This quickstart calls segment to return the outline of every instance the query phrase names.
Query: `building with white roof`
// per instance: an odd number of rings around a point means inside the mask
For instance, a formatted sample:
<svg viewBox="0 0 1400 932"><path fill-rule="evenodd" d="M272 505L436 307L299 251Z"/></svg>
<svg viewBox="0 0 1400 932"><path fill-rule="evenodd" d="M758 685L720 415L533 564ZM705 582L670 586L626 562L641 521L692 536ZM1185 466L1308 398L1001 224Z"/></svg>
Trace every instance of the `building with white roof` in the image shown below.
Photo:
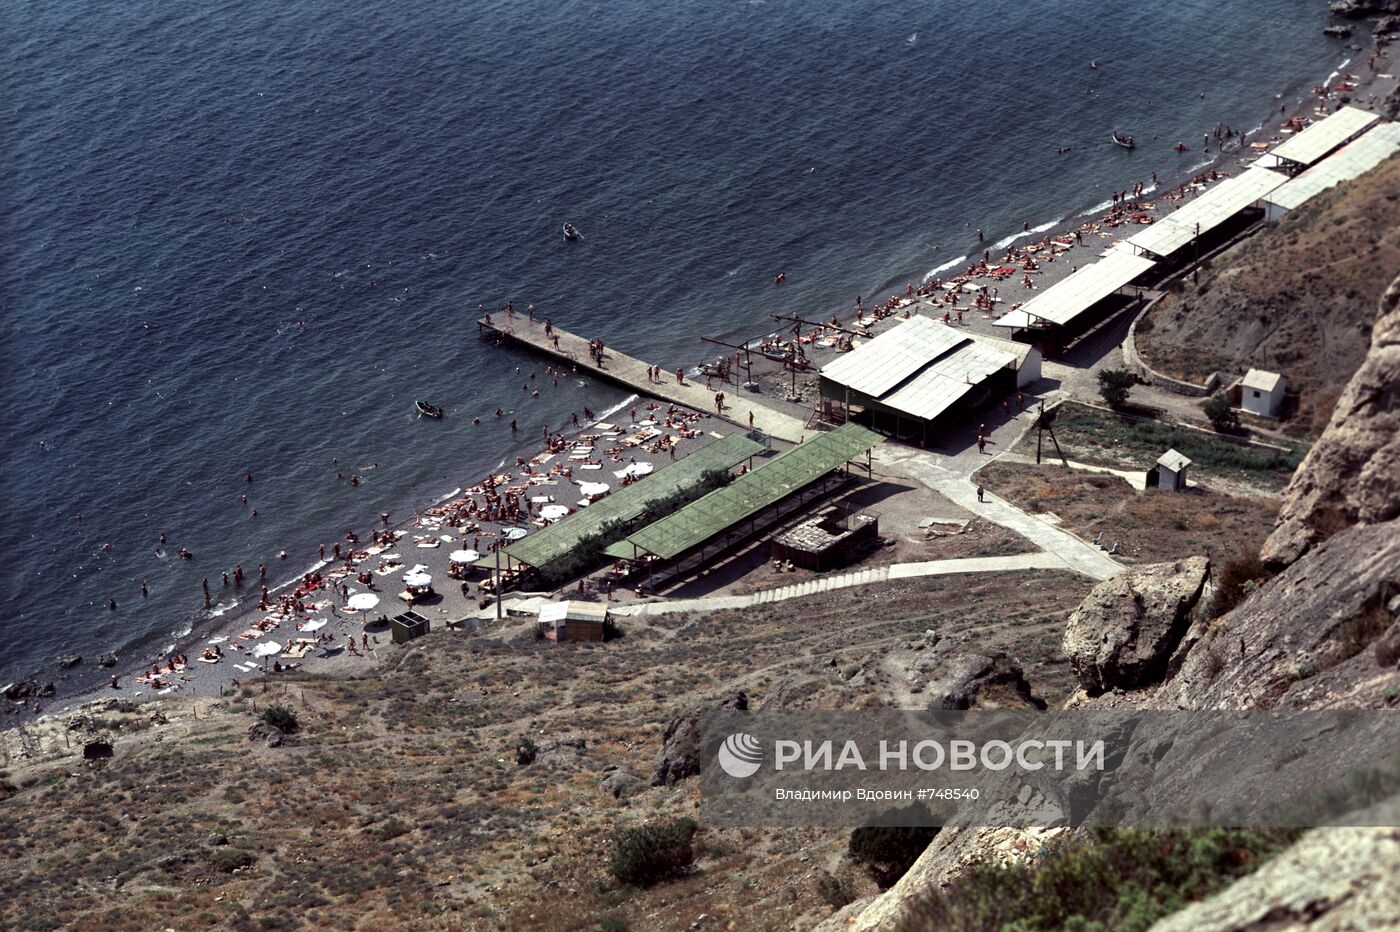
<svg viewBox="0 0 1400 932"><path fill-rule="evenodd" d="M1281 374L1251 368L1241 382L1241 396L1240 407L1248 413L1267 418L1277 418L1286 394L1286 380Z"/></svg>
<svg viewBox="0 0 1400 932"><path fill-rule="evenodd" d="M966 333L925 317L917 316L903 322L827 365L820 372L820 393L825 402L841 407L848 416L856 408L869 415L872 427L900 436L911 436L926 442L930 425L942 417L970 411L991 399L1008 395L1040 378L1041 354L1035 347Z"/></svg>

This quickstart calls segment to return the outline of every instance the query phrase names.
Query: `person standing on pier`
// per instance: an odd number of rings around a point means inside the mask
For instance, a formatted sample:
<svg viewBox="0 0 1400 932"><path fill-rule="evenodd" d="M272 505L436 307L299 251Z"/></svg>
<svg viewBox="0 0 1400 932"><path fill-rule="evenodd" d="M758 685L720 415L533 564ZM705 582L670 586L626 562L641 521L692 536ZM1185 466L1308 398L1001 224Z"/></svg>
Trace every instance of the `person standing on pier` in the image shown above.
<svg viewBox="0 0 1400 932"><path fill-rule="evenodd" d="M684 384L684 375L682 369L678 368L675 373L676 380L677 384Z"/></svg>

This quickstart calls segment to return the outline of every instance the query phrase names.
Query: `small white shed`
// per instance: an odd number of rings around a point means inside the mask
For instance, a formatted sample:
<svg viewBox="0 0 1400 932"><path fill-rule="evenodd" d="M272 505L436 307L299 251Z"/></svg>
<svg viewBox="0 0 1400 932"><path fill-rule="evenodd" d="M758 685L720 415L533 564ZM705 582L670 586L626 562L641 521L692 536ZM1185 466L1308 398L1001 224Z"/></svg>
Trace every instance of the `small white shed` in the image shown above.
<svg viewBox="0 0 1400 932"><path fill-rule="evenodd" d="M1265 418L1277 418L1285 397L1286 380L1279 374L1256 369L1250 369L1241 383L1241 408L1248 413Z"/></svg>
<svg viewBox="0 0 1400 932"><path fill-rule="evenodd" d="M1187 489L1187 479L1186 470L1193 462L1183 454L1171 448L1158 460L1154 469L1156 483L1150 481L1154 476L1149 474L1149 485L1162 490L1183 491Z"/></svg>

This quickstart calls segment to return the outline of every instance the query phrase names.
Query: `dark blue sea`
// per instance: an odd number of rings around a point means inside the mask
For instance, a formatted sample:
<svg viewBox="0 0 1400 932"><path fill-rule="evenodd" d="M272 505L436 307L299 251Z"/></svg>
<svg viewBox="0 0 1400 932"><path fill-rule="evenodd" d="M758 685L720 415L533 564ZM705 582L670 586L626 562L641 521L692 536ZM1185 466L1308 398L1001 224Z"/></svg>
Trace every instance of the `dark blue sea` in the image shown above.
<svg viewBox="0 0 1400 932"><path fill-rule="evenodd" d="M3 21L3 485L0 578L0 683L48 666L60 652L148 657L204 621L199 580L266 562L284 579L315 563L317 548L389 511L399 517L472 481L586 404L601 411L624 397L611 387L571 378L532 401L514 367L545 364L480 343L474 322L478 305L533 304L559 324L673 368L711 357L697 334L734 337L764 331L774 311L829 315L965 256L980 226L990 242L1088 210L1156 170L1170 184L1198 164L1169 148L1224 123L1252 130L1354 54L1323 35L1323 0L924 0L844 0L384 3L11 1ZM1127 154L1106 142L1114 128L1159 141ZM447 407L443 422L414 420L416 397ZM520 422L519 445L489 413L499 405ZM569 246L559 232L568 219L586 238Z"/></svg>

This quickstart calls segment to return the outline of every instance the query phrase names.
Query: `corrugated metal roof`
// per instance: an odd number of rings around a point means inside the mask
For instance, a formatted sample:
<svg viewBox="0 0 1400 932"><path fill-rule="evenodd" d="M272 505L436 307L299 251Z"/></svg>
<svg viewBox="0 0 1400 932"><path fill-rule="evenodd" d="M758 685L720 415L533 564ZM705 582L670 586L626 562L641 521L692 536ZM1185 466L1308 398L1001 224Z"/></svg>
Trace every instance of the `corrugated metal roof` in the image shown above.
<svg viewBox="0 0 1400 932"><path fill-rule="evenodd" d="M1311 165L1352 137L1381 118L1377 114L1352 106L1345 106L1341 110L1310 126L1278 146L1270 154L1278 158L1306 165Z"/></svg>
<svg viewBox="0 0 1400 932"><path fill-rule="evenodd" d="M1126 285L1154 265L1156 261L1120 248L1105 258L1079 269L1026 302L1018 312L1032 318L1060 325L1066 324L1099 301ZM1022 324L1003 322L1014 315L1009 314L996 322L998 326L1026 326Z"/></svg>
<svg viewBox="0 0 1400 932"><path fill-rule="evenodd" d="M821 371L822 376L862 393L875 397L881 396L935 359L962 343L968 338L925 317L913 317L827 365Z"/></svg>
<svg viewBox="0 0 1400 932"><path fill-rule="evenodd" d="M642 480L619 489L590 505L509 545L504 552L510 559L539 569L572 552L583 538L593 534L612 522L635 520L649 502L666 499L693 487L708 470L731 468L749 457L764 452L762 445L742 434L732 434L704 446L674 463L668 464ZM477 561L477 566L494 567L495 555L490 554Z"/></svg>
<svg viewBox="0 0 1400 932"><path fill-rule="evenodd" d="M700 545L736 524L820 478L881 441L881 435L860 425L848 423L833 431L817 434L719 489L632 534L607 549L606 555L616 558L632 558L634 550L669 559Z"/></svg>
<svg viewBox="0 0 1400 932"><path fill-rule="evenodd" d="M1169 256L1197 236L1217 227L1286 182L1287 176L1266 168L1252 167L1241 175L1221 181L1181 207L1127 240L1132 245L1159 256Z"/></svg>
<svg viewBox="0 0 1400 932"><path fill-rule="evenodd" d="M1253 389L1272 392L1281 380L1282 376L1276 373L1250 368L1242 382L1243 386Z"/></svg>
<svg viewBox="0 0 1400 932"><path fill-rule="evenodd" d="M1360 176L1400 150L1400 123L1386 123L1374 128L1333 155L1314 165L1295 178L1266 195L1265 201L1289 210L1296 208L1322 192L1343 182Z"/></svg>
<svg viewBox="0 0 1400 932"><path fill-rule="evenodd" d="M930 420L949 408L994 372L1016 363L1016 355L982 343L970 342L933 363L896 391L880 400L880 404L924 420Z"/></svg>

